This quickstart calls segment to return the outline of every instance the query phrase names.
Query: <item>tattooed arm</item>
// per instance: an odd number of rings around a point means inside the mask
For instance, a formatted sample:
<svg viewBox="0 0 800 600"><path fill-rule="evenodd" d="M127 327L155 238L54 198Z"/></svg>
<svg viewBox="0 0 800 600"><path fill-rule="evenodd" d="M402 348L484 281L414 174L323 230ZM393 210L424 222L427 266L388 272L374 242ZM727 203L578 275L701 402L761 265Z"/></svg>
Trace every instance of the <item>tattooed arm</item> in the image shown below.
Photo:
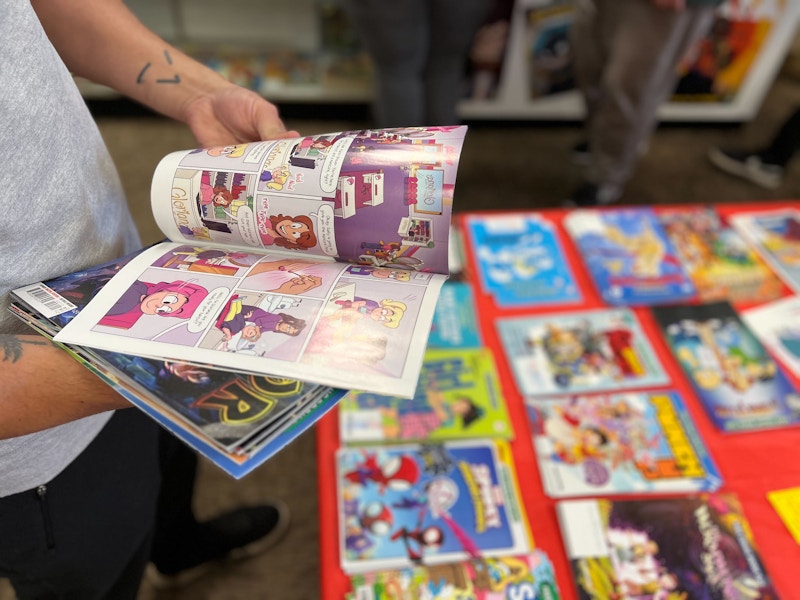
<svg viewBox="0 0 800 600"><path fill-rule="evenodd" d="M0 413L3 417L0 421L0 440L41 430L97 413L132 406L125 399L92 374L65 352L40 335L28 335L0 334Z"/></svg>
<svg viewBox="0 0 800 600"><path fill-rule="evenodd" d="M49 37L71 72L108 86L157 111L187 124L201 146L219 146L259 140L298 136L297 131L287 132L276 107L254 92L231 83L215 72L170 45L144 26L120 0L33 0L32 4Z"/></svg>

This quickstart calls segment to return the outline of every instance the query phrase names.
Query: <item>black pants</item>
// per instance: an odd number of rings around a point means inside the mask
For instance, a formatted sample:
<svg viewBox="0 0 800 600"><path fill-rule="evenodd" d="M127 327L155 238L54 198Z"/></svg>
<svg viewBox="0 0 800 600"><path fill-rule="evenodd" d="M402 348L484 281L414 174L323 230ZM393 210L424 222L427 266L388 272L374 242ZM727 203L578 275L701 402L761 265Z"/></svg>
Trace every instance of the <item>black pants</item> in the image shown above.
<svg viewBox="0 0 800 600"><path fill-rule="evenodd" d="M800 147L800 108L797 108L785 121L775 135L768 148L760 153L763 160L768 163L775 164L785 167Z"/></svg>
<svg viewBox="0 0 800 600"><path fill-rule="evenodd" d="M98 436L77 459L47 485L0 499L0 575L9 578L20 600L57 598L86 600L103 598L122 600L135 598L148 560L159 491L159 427L148 417L133 408L116 412Z"/></svg>

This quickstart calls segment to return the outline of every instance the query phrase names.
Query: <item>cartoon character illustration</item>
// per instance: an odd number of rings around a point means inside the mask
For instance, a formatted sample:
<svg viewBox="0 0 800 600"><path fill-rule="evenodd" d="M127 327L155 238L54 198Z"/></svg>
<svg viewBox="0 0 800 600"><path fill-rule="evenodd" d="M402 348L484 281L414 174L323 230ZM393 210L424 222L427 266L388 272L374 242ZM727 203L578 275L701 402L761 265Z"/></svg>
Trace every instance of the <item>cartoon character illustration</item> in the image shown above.
<svg viewBox="0 0 800 600"><path fill-rule="evenodd" d="M304 329L306 324L305 320L294 317L285 313L271 313L256 306L243 304L238 300L234 299L226 305L217 321L217 328L223 332L224 340L229 341L236 334L241 332L241 337L245 340L252 342L258 341L264 333L276 332L291 336L296 336Z"/></svg>
<svg viewBox="0 0 800 600"><path fill-rule="evenodd" d="M234 175L233 185L230 189L223 184L227 181L228 174L224 173L219 173L217 179L213 185L211 183L211 171L202 171L201 178L200 192L198 193L200 206L204 207L209 205L218 206L225 208L231 206L234 200L240 196L245 187L242 183L244 175Z"/></svg>
<svg viewBox="0 0 800 600"><path fill-rule="evenodd" d="M365 318L379 323L386 327L393 329L398 327L407 307L405 303L389 299L384 299L379 302L355 296L353 300L336 300L335 302L341 309L328 318L353 324Z"/></svg>
<svg viewBox="0 0 800 600"><path fill-rule="evenodd" d="M269 216L268 221L260 224L262 242L266 245L275 245L285 248L291 249L306 250L315 246L317 242L313 221L307 215L301 215L294 217L279 214Z"/></svg>
<svg viewBox="0 0 800 600"><path fill-rule="evenodd" d="M428 386L423 395L410 399L398 399L390 396L391 405L381 407L384 433L388 438L425 440L437 429L459 422L464 430L483 416L483 409L474 403L470 397L464 394L457 394L451 400L433 386Z"/></svg>
<svg viewBox="0 0 800 600"><path fill-rule="evenodd" d="M420 469L416 462L411 456L403 455L392 456L379 463L375 454L365 453L363 462L357 464L354 470L345 473L344 477L349 482L364 485L370 482L374 483L382 493L388 488L397 491L405 491L411 488L420 478Z"/></svg>
<svg viewBox="0 0 800 600"><path fill-rule="evenodd" d="M207 154L210 156L216 157L225 156L229 158L238 158L242 157L247 146L247 144L240 144L238 145L232 145L210 148L206 150Z"/></svg>
<svg viewBox="0 0 800 600"><path fill-rule="evenodd" d="M440 527L432 525L424 528L421 526L422 516L416 527L412 529L402 527L393 533L390 538L393 541L402 540L405 546L410 560L416 563L421 563L425 551L434 551L439 548L444 541L444 533Z"/></svg>
<svg viewBox="0 0 800 600"><path fill-rule="evenodd" d="M266 170L261 173L259 179L260 184L265 185L267 189L277 191L282 190L286 182L291 175L288 165L281 165L270 170Z"/></svg>
<svg viewBox="0 0 800 600"><path fill-rule="evenodd" d="M631 259L630 272L637 277L648 278L660 277L662 262L675 257L667 257L664 243L649 224L641 232L634 234L626 234L621 228L611 225L606 225L606 234L609 240L616 244L628 253ZM609 260L609 271L622 275L623 263L619 260Z"/></svg>
<svg viewBox="0 0 800 600"><path fill-rule="evenodd" d="M322 285L323 280L321 276L311 273L320 263L306 260L281 259L272 261L264 260L259 261L247 274L245 282L254 289L262 289L274 293L295 295L310 291Z"/></svg>
<svg viewBox="0 0 800 600"><path fill-rule="evenodd" d="M182 319L188 319L207 296L208 292L204 287L187 281L178 280L171 282L148 283L137 279L131 286L117 301L101 320L97 324L113 327L128 329L134 325L142 315L153 315L163 317L174 317Z"/></svg>
<svg viewBox="0 0 800 600"><path fill-rule="evenodd" d="M379 279L391 279L397 281L410 281L410 272L391 268L382 268L377 266L365 265L353 265L347 268L348 275L369 276Z"/></svg>

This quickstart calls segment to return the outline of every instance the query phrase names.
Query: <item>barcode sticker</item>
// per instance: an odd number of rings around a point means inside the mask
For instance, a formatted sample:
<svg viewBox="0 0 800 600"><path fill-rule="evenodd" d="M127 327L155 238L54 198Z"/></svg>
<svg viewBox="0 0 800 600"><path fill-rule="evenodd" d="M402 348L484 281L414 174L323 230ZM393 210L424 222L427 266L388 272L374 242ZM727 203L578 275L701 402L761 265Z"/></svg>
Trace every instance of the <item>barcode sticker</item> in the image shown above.
<svg viewBox="0 0 800 600"><path fill-rule="evenodd" d="M15 294L43 316L49 318L77 309L77 306L73 304L43 283L36 283L25 287L14 290Z"/></svg>

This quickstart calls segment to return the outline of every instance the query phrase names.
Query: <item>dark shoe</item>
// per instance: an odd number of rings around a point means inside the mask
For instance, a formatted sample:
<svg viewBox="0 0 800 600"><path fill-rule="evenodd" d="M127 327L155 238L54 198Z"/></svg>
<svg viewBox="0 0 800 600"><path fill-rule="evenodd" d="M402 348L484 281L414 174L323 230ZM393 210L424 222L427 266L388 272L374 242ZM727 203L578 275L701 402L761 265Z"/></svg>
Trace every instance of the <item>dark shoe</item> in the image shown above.
<svg viewBox="0 0 800 600"><path fill-rule="evenodd" d="M248 507L237 509L198 525L198 531L192 540L186 540L186 550L175 554L160 564L149 563L145 577L155 589L165 589L183 586L200 577L215 565L226 564L255 556L268 550L282 538L288 529L290 520L288 507L282 501L275 501L262 506Z"/></svg>
<svg viewBox="0 0 800 600"><path fill-rule="evenodd" d="M607 205L616 202L622 196L622 191L617 185L607 184L598 185L586 182L582 184L571 196L564 204L568 207L586 207Z"/></svg>
<svg viewBox="0 0 800 600"><path fill-rule="evenodd" d="M590 163L591 157L588 141L581 141L572 147L570 154L571 161L575 164L581 166L588 166Z"/></svg>
<svg viewBox="0 0 800 600"><path fill-rule="evenodd" d="M709 159L717 167L729 174L740 177L767 189L777 189L783 181L783 168L779 165L764 162L757 153L745 151L725 150L713 146L709 151Z"/></svg>

